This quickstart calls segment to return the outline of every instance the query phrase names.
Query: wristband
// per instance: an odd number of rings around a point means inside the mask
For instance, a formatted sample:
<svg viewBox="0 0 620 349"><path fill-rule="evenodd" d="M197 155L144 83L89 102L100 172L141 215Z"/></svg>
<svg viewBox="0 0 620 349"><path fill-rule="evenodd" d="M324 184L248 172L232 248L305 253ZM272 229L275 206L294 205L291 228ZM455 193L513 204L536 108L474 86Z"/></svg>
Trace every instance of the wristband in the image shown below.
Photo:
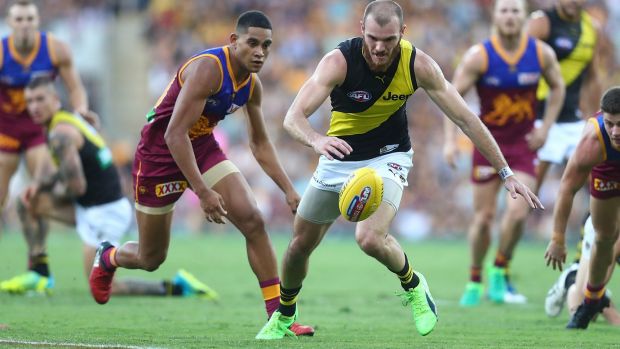
<svg viewBox="0 0 620 349"><path fill-rule="evenodd" d="M498 173L499 177L504 181L505 180L509 177L514 175L514 174L511 169L507 166L499 170Z"/></svg>

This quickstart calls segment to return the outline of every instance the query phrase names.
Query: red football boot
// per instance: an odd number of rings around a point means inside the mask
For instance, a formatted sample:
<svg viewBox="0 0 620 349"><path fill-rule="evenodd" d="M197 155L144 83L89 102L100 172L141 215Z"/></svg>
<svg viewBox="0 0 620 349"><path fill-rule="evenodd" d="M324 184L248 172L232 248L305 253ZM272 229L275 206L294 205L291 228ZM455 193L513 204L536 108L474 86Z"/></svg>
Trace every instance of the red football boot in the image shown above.
<svg viewBox="0 0 620 349"><path fill-rule="evenodd" d="M306 325L302 325L296 322L295 322L288 328L293 332L294 332L296 336L313 336L315 331L313 327Z"/></svg>
<svg viewBox="0 0 620 349"><path fill-rule="evenodd" d="M107 241L103 241L97 249L89 279L89 284L91 293L96 302L100 304L104 304L107 303L110 297L112 281L116 268L114 267L108 267L103 259L104 252L115 247Z"/></svg>

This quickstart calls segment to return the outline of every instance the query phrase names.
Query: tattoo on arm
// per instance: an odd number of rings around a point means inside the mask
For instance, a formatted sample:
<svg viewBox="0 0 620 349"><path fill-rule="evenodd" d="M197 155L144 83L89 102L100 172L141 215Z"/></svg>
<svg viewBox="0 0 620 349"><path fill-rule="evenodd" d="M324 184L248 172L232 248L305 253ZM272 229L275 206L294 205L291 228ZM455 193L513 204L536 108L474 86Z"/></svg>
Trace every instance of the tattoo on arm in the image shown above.
<svg viewBox="0 0 620 349"><path fill-rule="evenodd" d="M70 137L65 134L55 134L50 139L49 143L52 154L56 159L58 163L58 170L57 179L64 182L74 180L79 174L79 169L76 165L74 159L70 159L70 150L72 143Z"/></svg>

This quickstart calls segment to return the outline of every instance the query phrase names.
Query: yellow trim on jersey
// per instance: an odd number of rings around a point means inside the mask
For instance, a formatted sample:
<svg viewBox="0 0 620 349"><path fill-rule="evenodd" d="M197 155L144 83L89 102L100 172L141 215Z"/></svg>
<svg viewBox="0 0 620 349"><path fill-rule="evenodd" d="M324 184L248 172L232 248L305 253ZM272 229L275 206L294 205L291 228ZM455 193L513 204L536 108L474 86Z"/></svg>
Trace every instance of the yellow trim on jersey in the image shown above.
<svg viewBox="0 0 620 349"><path fill-rule="evenodd" d="M481 51L483 55L483 68L481 72L481 75L485 75L488 70L488 53L483 43L477 45L480 46Z"/></svg>
<svg viewBox="0 0 620 349"><path fill-rule="evenodd" d="M519 62L526 50L527 46L528 39L527 35L522 35L517 50L512 54L505 50L501 44L499 40L498 36L494 35L491 38L491 44L500 57L503 59L505 63L512 67L516 66Z"/></svg>
<svg viewBox="0 0 620 349"><path fill-rule="evenodd" d="M94 129L93 127L86 123L83 119L76 116L68 112L62 110L55 113L52 118L49 127L50 132L60 123L66 123L72 125L77 128L84 137L94 144L97 148L101 149L106 147L105 141L103 139Z"/></svg>
<svg viewBox="0 0 620 349"><path fill-rule="evenodd" d="M595 127L597 137L601 146L603 154L603 161L607 161L607 155L606 148L603 136L601 132L599 124L597 119L595 118L590 118L589 117L588 122L592 123Z"/></svg>
<svg viewBox="0 0 620 349"><path fill-rule="evenodd" d="M55 67L57 67L59 62L58 63L58 58L54 47L53 46L53 36L52 34L48 32L46 37L48 53L52 64Z"/></svg>
<svg viewBox="0 0 620 349"><path fill-rule="evenodd" d="M362 112L356 113L350 113L337 111L333 111L331 118L330 125L327 135L332 136L341 136L361 134L366 133L379 126L403 106L406 102L406 97L412 95L415 91L412 81L410 66L410 62L413 51L413 45L408 41L401 39L400 43L401 53L398 67L390 84L379 98L369 108ZM398 98L396 99L388 98L388 96Z"/></svg>
<svg viewBox="0 0 620 349"><path fill-rule="evenodd" d="M9 36L8 42L8 46L10 54L11 54L15 61L25 67L29 67L32 63L36 57L39 52L41 41L41 35L38 31L35 37L35 42L32 51L25 57L20 54L15 47L14 39L13 35Z"/></svg>
<svg viewBox="0 0 620 349"><path fill-rule="evenodd" d="M177 77L179 81L180 86L182 87L184 82L183 83L182 74L189 64L194 61L200 58L207 57L215 59L218 64L219 69L220 71L221 77L219 85L217 89L214 93L216 93L220 91L223 81L224 77L222 64L218 56L211 54L201 54L190 59L180 68L178 74L177 72ZM165 97L165 92L164 95Z"/></svg>
<svg viewBox="0 0 620 349"><path fill-rule="evenodd" d="M251 81L251 84L249 94L248 100L250 100L252 98L253 92L255 85L256 76L254 76ZM253 73L251 74L255 75L255 73Z"/></svg>
<svg viewBox="0 0 620 349"><path fill-rule="evenodd" d="M4 64L4 53L3 46L0 42L0 70Z"/></svg>
<svg viewBox="0 0 620 349"><path fill-rule="evenodd" d="M597 39L597 33L592 22L591 16L586 12L582 10L581 23L581 35L574 49L570 55L559 61L561 74L566 86L572 84L588 66L591 62L593 58ZM537 98L541 100L546 98L549 92L549 87L543 79L541 78L537 92Z"/></svg>
<svg viewBox="0 0 620 349"><path fill-rule="evenodd" d="M542 43L540 40L536 39L535 40L536 50L537 56L541 70L543 70L544 71L546 67L545 65L546 63L544 59L544 56Z"/></svg>
<svg viewBox="0 0 620 349"><path fill-rule="evenodd" d="M227 67L232 81L234 92L237 92L249 82L253 74L249 74L248 76L241 84L237 85L237 81L232 66L230 59L229 47L225 46L223 50L225 54Z"/></svg>

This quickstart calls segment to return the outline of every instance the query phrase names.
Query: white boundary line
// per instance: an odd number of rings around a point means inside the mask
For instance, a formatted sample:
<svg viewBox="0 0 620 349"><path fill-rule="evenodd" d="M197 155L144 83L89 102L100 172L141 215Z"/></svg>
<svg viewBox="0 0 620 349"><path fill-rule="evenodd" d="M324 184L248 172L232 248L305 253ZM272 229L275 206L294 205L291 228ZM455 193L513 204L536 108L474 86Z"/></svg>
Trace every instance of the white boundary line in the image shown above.
<svg viewBox="0 0 620 349"><path fill-rule="evenodd" d="M158 349L154 347L147 347L135 346L116 344L96 344L80 343L60 342L38 341L29 341L14 339L0 339L0 344L32 345L33 346L58 347L64 347L87 348L98 348L121 349Z"/></svg>

